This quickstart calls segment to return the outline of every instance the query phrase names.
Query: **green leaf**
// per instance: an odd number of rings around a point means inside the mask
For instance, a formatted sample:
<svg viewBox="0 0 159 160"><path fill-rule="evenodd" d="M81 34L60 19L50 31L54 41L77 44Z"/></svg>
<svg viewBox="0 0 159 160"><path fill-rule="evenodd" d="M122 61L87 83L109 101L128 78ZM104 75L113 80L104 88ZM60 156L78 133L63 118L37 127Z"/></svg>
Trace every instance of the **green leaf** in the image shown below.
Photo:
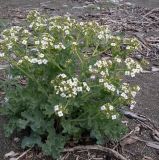
<svg viewBox="0 0 159 160"><path fill-rule="evenodd" d="M54 158L58 158L60 154L63 149L66 142L66 137L65 139L62 135L58 134L55 133L54 129L51 129L50 127L49 132L47 138L47 139L43 145L42 144L42 148L43 152L47 155L51 155Z"/></svg>
<svg viewBox="0 0 159 160"><path fill-rule="evenodd" d="M77 128L75 123L71 123L71 121L67 120L65 120L61 122L63 123L61 124L63 128L63 133L68 134L71 136L73 136L77 138L79 138L81 134L82 129L81 129L79 125Z"/></svg>
<svg viewBox="0 0 159 160"><path fill-rule="evenodd" d="M41 146L42 144L40 135L33 133L28 137L24 137L23 141L22 139L22 144L21 145L23 149L26 147L33 147L35 145Z"/></svg>
<svg viewBox="0 0 159 160"><path fill-rule="evenodd" d="M25 129L27 127L28 123L28 121L23 119L19 119L17 122L17 124L18 128L23 129Z"/></svg>
<svg viewBox="0 0 159 160"><path fill-rule="evenodd" d="M8 123L9 124L5 124L4 127L5 136L8 137L12 134L17 127L16 123L16 119L15 118L11 118Z"/></svg>

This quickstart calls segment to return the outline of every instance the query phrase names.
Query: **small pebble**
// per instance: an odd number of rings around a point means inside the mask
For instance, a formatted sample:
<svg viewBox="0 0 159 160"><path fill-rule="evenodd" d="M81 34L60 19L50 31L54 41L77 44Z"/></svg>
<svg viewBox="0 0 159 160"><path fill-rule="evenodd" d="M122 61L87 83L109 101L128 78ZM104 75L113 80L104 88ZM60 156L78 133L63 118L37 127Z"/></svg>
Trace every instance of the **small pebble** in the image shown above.
<svg viewBox="0 0 159 160"><path fill-rule="evenodd" d="M15 137L14 140L16 143L20 141L21 140L17 137Z"/></svg>

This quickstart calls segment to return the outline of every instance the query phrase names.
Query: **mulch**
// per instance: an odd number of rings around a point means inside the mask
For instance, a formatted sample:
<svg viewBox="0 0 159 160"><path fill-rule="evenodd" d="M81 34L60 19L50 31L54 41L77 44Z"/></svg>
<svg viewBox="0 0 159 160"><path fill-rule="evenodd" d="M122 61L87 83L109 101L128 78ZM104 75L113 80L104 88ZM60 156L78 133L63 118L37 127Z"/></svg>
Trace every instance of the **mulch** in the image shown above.
<svg viewBox="0 0 159 160"><path fill-rule="evenodd" d="M123 119L123 123L128 123L129 133L117 142L110 142L110 144L105 144L105 148L109 147L125 157L128 160L159 160L159 129L157 125L159 122L158 116L159 110L158 106L159 102L157 98L159 94L159 84L158 82L159 74L151 72L148 74L144 74L140 75L134 79L128 79L127 81L140 84L142 86L142 90L138 96L137 101L139 107L135 111L135 113L130 112L127 118ZM139 41L142 47L135 53L134 58L141 60L144 58L149 61L151 65L159 66L159 8L150 9L146 8L139 7L129 4L121 4L115 7L102 9L96 12L85 12L81 15L72 15L81 20L88 21L94 20L98 22L103 25L109 25L111 30L114 35L120 35L128 37L136 37ZM107 152L99 150L98 146L94 151L90 146L87 148L80 148L72 150L67 151L62 154L60 160L111 160L116 159L111 156L109 156ZM13 138L9 140L4 138L3 131L0 130L0 142L3 141L3 147L0 143L3 153L8 152L13 149L20 151L20 155L25 154L18 160L51 160L51 158L43 155L38 149L34 149L25 151L17 150L16 146L17 146L16 142L13 143ZM24 19L28 10L17 9L13 9L9 8L7 14L7 18L13 19L12 24L19 23ZM42 11L51 13L48 7ZM0 122L4 123L3 118L0 118ZM95 2L92 4L98 4L99 2ZM72 146L72 148L76 148L78 146ZM4 157L1 154L0 157ZM10 145L13 147L8 147ZM5 15L2 17L5 18Z"/></svg>

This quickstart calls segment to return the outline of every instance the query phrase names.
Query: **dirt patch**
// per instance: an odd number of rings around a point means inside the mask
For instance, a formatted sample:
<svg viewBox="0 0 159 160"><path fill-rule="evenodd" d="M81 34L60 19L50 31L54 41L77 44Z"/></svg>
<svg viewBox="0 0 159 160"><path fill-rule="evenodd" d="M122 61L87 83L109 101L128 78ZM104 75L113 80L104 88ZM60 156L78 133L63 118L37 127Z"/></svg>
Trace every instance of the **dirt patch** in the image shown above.
<svg viewBox="0 0 159 160"><path fill-rule="evenodd" d="M15 143L14 138L15 137L6 138L4 134L4 128L3 130L4 125L7 121L5 117L1 116L0 117L0 159L2 160L4 159L4 155L9 152L12 151L19 151L19 144Z"/></svg>
<svg viewBox="0 0 159 160"><path fill-rule="evenodd" d="M141 90L138 96L137 97L137 105L135 109L135 112L138 112L139 114L143 114L151 119L157 123L156 125L158 125L159 119L159 97L159 73L144 73L146 74L141 74L136 77L133 79L126 80L128 81L128 82L140 85L141 89Z"/></svg>
<svg viewBox="0 0 159 160"><path fill-rule="evenodd" d="M97 1L57 1L57 5L49 5L49 3L42 3L42 1L35 2L34 1L35 5L32 7L38 8L42 11L50 14L51 15L62 15L67 14L77 18L85 21L96 20L101 24L105 24L109 25L112 30L114 34L119 34L125 36L134 36L139 39L142 47L136 54L139 57L134 57L140 60L144 57L150 61L152 65L159 65L159 47L159 10L155 9L152 10L144 8L131 5L121 5L115 8L108 8L106 3L100 3ZM128 79L125 81L132 83L138 84L141 86L141 90L137 97L137 105L134 111L137 113L144 115L152 120L157 126L159 122L159 115L158 117L159 109L159 80L159 72L151 72L149 73L143 73L132 79ZM145 143L139 140L134 141L132 140L130 144L126 144L121 148L121 143L115 143L110 147L114 148L121 153L126 157L131 160L151 160L150 156L154 160L158 160L159 156L156 149L152 149L152 147L147 147ZM21 8L17 8L18 3L9 3L13 5L8 5L8 0L0 7L1 17L4 19L9 19L13 20L13 24L22 22L20 21L25 19L25 15L32 6L29 6L25 3L21 2ZM112 158L107 156L104 152L94 152L86 150L82 150L80 151L76 151L72 153L68 152L62 156L63 160L90 160L88 159L97 160L113 160ZM9 139L5 138L2 126L6 121L4 117L0 117L0 159L4 159L4 154L13 150L15 151L19 150L19 145L13 142L14 137ZM40 152L36 150L29 151L24 157L20 159L27 160L35 159L38 160L46 160L51 158L43 156ZM152 140L151 133L147 130L140 126L139 125L140 131L134 133L133 135L148 141ZM137 127L139 123L134 121L129 121L128 126L130 131ZM149 158L143 158L145 157L149 157Z"/></svg>

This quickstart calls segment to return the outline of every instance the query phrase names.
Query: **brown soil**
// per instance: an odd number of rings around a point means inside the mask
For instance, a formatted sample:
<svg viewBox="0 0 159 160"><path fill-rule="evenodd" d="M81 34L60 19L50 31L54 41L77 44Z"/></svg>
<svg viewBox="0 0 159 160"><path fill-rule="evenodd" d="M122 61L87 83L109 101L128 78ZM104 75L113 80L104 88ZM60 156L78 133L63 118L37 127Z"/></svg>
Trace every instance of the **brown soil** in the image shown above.
<svg viewBox="0 0 159 160"><path fill-rule="evenodd" d="M33 7L40 7L42 11L46 12L52 15L60 14L61 15L66 14L68 12L73 16L79 19L86 20L96 20L102 24L106 24L110 25L112 30L115 35L119 33L126 36L134 36L138 38L141 43L142 47L136 54L135 58L141 60L143 57L147 59L151 62L151 65L159 66L158 56L159 56L158 40L159 36L159 10L152 10L144 8L134 6L130 5L121 5L117 7L112 8L108 8L106 4L102 4L97 2L75 1L63 1L64 5L61 7L60 2L54 7L43 4L36 5ZM151 119L157 126L159 123L159 97L159 72L150 72L148 73L143 73L134 78L127 78L126 81L137 84L141 85L141 90L136 99L137 101L137 105L134 111ZM117 143L113 146L117 145L116 149L120 151L127 159L134 160L151 160L150 157L154 160L159 160L159 156L157 150L151 148L146 146L144 142L138 141L134 141L130 143L125 143L121 151L121 146ZM16 5L8 6L5 2L3 8L3 10L1 5L0 7L1 18L13 20L13 24L21 22L22 19L25 18L26 12L32 7L19 8L18 9ZM97 160L112 160L112 158L107 156L104 152L81 151L77 151L72 153L67 153L62 156L64 160L90 160L88 159ZM0 159L4 160L4 154L12 150L19 151L19 145L14 142L14 136L10 138L5 138L4 133L2 128L6 121L4 117L0 117ZM45 157L40 153L34 150L29 152L21 160L44 160L51 159ZM152 140L151 136L149 131L140 127L141 132L135 133L135 135L143 139L148 140ZM131 120L125 119L130 122L128 122L128 127L130 131L138 126L138 122ZM97 7L88 7L91 3L92 4ZM96 8L100 6L100 10ZM67 8L67 5L72 7ZM83 8L82 6L88 6ZM147 156L147 159L143 158Z"/></svg>

